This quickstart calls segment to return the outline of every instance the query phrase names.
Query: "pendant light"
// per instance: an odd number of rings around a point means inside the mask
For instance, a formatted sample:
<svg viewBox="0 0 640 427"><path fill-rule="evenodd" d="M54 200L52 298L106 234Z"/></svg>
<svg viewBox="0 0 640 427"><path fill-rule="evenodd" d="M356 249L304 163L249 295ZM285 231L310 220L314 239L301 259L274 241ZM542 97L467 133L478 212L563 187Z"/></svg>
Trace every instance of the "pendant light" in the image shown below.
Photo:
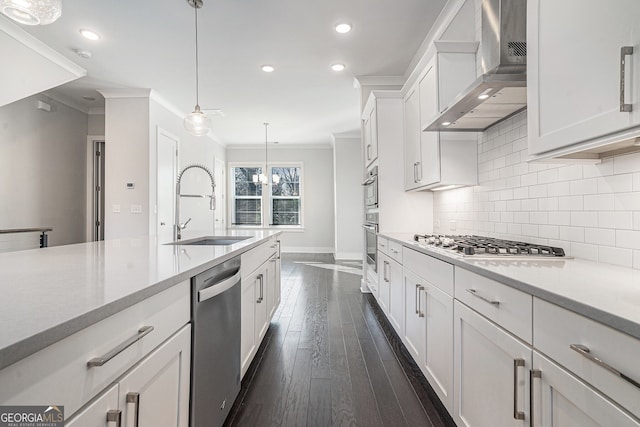
<svg viewBox="0 0 640 427"><path fill-rule="evenodd" d="M198 48L198 22L197 15L198 9L203 6L203 0L187 0L188 4L194 8L195 12L195 51L196 101L195 110L186 116L183 122L185 129L191 134L195 136L203 136L208 134L212 126L211 120L201 109L199 105L199 71Z"/></svg>
<svg viewBox="0 0 640 427"><path fill-rule="evenodd" d="M0 0L0 12L18 23L28 25L45 25L50 24L57 20L61 15L62 10L62 0Z"/></svg>
<svg viewBox="0 0 640 427"><path fill-rule="evenodd" d="M264 172L267 172L269 167L268 164L268 129L269 123L263 123L265 127L265 168L268 169ZM264 185L269 185L268 175L265 173L261 174L253 174L253 182L256 183L260 182ZM272 181L274 184L278 184L280 180L280 176L276 174L272 174Z"/></svg>

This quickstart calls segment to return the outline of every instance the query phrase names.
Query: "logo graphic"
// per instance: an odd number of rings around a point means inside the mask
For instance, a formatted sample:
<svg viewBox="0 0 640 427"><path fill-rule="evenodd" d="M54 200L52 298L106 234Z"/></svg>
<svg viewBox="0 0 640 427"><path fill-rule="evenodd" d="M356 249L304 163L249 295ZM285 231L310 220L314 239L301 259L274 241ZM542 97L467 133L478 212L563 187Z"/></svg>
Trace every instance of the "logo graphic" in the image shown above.
<svg viewBox="0 0 640 427"><path fill-rule="evenodd" d="M64 407L60 405L39 406L31 405L8 405L6 406L0 406L0 427L64 427Z"/></svg>

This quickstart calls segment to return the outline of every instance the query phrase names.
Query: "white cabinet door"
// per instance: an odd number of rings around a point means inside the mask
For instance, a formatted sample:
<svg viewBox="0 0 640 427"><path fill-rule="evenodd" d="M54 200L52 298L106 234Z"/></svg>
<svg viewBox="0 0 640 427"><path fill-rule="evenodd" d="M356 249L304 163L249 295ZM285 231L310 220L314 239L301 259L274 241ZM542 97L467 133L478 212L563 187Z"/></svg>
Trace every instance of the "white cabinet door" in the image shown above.
<svg viewBox="0 0 640 427"><path fill-rule="evenodd" d="M418 168L421 155L420 150L420 115L419 92L417 85L410 90L404 101L404 178L405 190L410 190L418 188L421 185L418 179Z"/></svg>
<svg viewBox="0 0 640 427"><path fill-rule="evenodd" d="M422 280L417 276L408 270L404 270L403 285L404 283L404 300L405 304L404 317L404 326L403 342L418 365L422 367L424 363L424 358L426 342L426 323L424 315L424 304L422 304L421 295L425 289Z"/></svg>
<svg viewBox="0 0 640 427"><path fill-rule="evenodd" d="M388 273L387 273L390 280L389 287L389 305L388 318L398 335L402 337L404 332L404 303L403 280L403 274L402 265L390 258L389 262Z"/></svg>
<svg viewBox="0 0 640 427"><path fill-rule="evenodd" d="M589 386L537 352L533 353L533 392L532 401L533 427L607 427L611 426L620 427L638 427L640 424L617 406L594 390Z"/></svg>
<svg viewBox="0 0 640 427"><path fill-rule="evenodd" d="M454 302L454 378L455 376L453 419L459 427L478 427L529 426L529 371L531 367L531 349L508 333L459 302Z"/></svg>
<svg viewBox="0 0 640 427"><path fill-rule="evenodd" d="M426 67L426 73L419 83L420 113L420 136L419 165L417 168L418 180L421 185L428 185L436 183L441 180L441 172L439 132L422 132L423 127L430 122L433 117L438 113L438 99L437 76L434 57Z"/></svg>
<svg viewBox="0 0 640 427"><path fill-rule="evenodd" d="M427 379L448 411L452 413L453 402L453 297L443 292L431 284L425 282L424 301L424 311L426 319L426 344L423 370Z"/></svg>
<svg viewBox="0 0 640 427"><path fill-rule="evenodd" d="M256 346L260 346L259 345L267 331L270 321L270 317L268 317L269 307L268 308L267 290L268 286L267 283L269 275L269 262L265 262L254 274L256 284L255 317L257 338L256 336Z"/></svg>
<svg viewBox="0 0 640 427"><path fill-rule="evenodd" d="M267 305L267 319L272 319L280 302L280 291L279 268L280 261L276 253L269 261L267 268L268 268L266 282L266 287L267 293L266 297Z"/></svg>
<svg viewBox="0 0 640 427"><path fill-rule="evenodd" d="M163 426L188 427L189 415L190 362L191 326L187 325L149 355L119 381L119 407L122 411L123 425L127 427L150 427Z"/></svg>
<svg viewBox="0 0 640 427"><path fill-rule="evenodd" d="M377 118L376 103L374 99L373 104L370 104L365 108L364 117L362 121L363 133L363 144L365 163L365 167L370 165L377 158L378 154Z"/></svg>
<svg viewBox="0 0 640 427"><path fill-rule="evenodd" d="M118 408L118 385L114 384L101 394L100 397L74 415L72 418L65 422L65 427L120 427L121 412Z"/></svg>
<svg viewBox="0 0 640 427"><path fill-rule="evenodd" d="M529 153L536 154L574 144L616 132L640 124L640 25L640 3L636 0L618 0L614 2L605 2L597 0L528 0L527 20L528 60L528 99ZM621 112L621 71L625 68L625 102L631 104L634 112ZM634 53L626 58L626 65L621 65L621 50L622 46L634 46Z"/></svg>
<svg viewBox="0 0 640 427"><path fill-rule="evenodd" d="M257 347L256 336L256 312L255 308L257 296L256 291L256 280L252 278L252 275L248 275L245 279L244 277L241 284L242 289L241 298L241 371L243 376L250 364L254 353Z"/></svg>
<svg viewBox="0 0 640 427"><path fill-rule="evenodd" d="M390 275L390 258L386 255L378 251L378 257L377 261L378 265L378 289L377 300L381 308L386 315L388 316L389 310Z"/></svg>

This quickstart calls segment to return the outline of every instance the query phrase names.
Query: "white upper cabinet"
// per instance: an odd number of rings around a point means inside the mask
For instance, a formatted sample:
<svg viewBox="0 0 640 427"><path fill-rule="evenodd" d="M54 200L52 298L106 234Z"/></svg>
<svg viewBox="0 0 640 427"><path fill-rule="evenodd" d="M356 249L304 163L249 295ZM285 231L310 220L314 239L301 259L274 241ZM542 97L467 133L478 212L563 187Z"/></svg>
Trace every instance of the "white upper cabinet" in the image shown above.
<svg viewBox="0 0 640 427"><path fill-rule="evenodd" d="M426 65L417 82L407 93L404 99L404 120L405 190L428 190L451 186L477 185L477 134L473 132L427 132L423 131L428 125L457 94L475 79L475 52L478 43L448 42L437 42L438 52Z"/></svg>
<svg viewBox="0 0 640 427"><path fill-rule="evenodd" d="M545 157L575 153L589 149L603 151L608 147L603 145L640 135L640 3L636 0L619 0L612 2L593 0L528 0L527 22L528 58L528 113L529 155Z"/></svg>
<svg viewBox="0 0 640 427"><path fill-rule="evenodd" d="M363 153L364 151L365 167L367 167L373 163L373 161L377 159L378 155L378 140L377 117L377 112L376 103L374 98L370 98L370 100L365 107L362 117Z"/></svg>
<svg viewBox="0 0 640 427"><path fill-rule="evenodd" d="M0 52L2 52L3 64L0 70L0 107L16 101L52 88L87 75L85 70L32 36L15 24L5 19L0 19Z"/></svg>

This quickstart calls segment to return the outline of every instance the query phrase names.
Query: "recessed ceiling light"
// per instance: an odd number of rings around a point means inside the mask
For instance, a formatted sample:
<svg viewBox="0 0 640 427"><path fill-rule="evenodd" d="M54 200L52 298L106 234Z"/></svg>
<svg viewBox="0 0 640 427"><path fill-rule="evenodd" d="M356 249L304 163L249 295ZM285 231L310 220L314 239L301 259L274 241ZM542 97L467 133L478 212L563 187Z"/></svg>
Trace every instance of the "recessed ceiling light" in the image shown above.
<svg viewBox="0 0 640 427"><path fill-rule="evenodd" d="M87 96L86 96L81 97L85 100L90 101L95 101L96 99L95 97Z"/></svg>
<svg viewBox="0 0 640 427"><path fill-rule="evenodd" d="M343 71L345 68L345 66L346 65L337 63L338 64L334 64L331 66L332 70L337 71L335 72Z"/></svg>
<svg viewBox="0 0 640 427"><path fill-rule="evenodd" d="M351 31L352 27L350 24L344 23L342 23L337 25L336 24L335 31L342 34L347 33Z"/></svg>
<svg viewBox="0 0 640 427"><path fill-rule="evenodd" d="M262 71L269 73L273 72L276 69L271 65L264 65L261 67Z"/></svg>
<svg viewBox="0 0 640 427"><path fill-rule="evenodd" d="M85 29L79 29L80 32L83 37L89 40L95 41L100 39L101 38L99 34L91 30Z"/></svg>
<svg viewBox="0 0 640 427"><path fill-rule="evenodd" d="M441 124L444 126L448 126L452 123L450 122L442 122Z"/></svg>
<svg viewBox="0 0 640 427"><path fill-rule="evenodd" d="M88 59L92 57L92 53L90 51L82 49L74 49L75 53L82 58L87 59Z"/></svg>
<svg viewBox="0 0 640 427"><path fill-rule="evenodd" d="M478 99L482 100L490 98L489 97L489 95L487 94L482 94L484 95L480 95L479 94Z"/></svg>

